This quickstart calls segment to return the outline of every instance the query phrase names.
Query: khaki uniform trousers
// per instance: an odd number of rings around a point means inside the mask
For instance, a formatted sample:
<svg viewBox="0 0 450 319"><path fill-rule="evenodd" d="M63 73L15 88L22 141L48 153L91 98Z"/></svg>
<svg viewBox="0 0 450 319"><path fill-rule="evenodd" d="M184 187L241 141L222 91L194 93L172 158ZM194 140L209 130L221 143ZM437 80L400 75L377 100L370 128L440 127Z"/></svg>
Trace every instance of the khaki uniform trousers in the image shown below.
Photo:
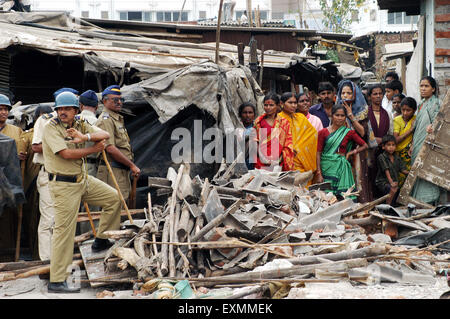
<svg viewBox="0 0 450 319"><path fill-rule="evenodd" d="M40 216L38 228L38 246L39 256L41 260L50 260L51 256L51 242L54 223L54 207L53 200L51 196L48 184L48 172L45 171L43 165L38 174L36 183L39 194L39 204Z"/></svg>
<svg viewBox="0 0 450 319"><path fill-rule="evenodd" d="M107 238L103 233L109 230L118 230L120 227L120 201L116 190L110 186L91 176L87 175L80 183L75 183L56 181L50 181L49 186L52 197L54 201L55 213L55 223L52 241L52 257L50 263L50 282L61 282L65 281L70 272L69 266L72 264L74 245L74 240L80 203L84 201L89 204L103 207L97 232L97 238L105 239Z"/></svg>
<svg viewBox="0 0 450 319"><path fill-rule="evenodd" d="M129 170L113 167L111 167L112 170L120 190L124 199L128 203L129 196L131 187L130 174ZM99 165L97 173L97 178L111 186L115 189L115 185L106 165Z"/></svg>

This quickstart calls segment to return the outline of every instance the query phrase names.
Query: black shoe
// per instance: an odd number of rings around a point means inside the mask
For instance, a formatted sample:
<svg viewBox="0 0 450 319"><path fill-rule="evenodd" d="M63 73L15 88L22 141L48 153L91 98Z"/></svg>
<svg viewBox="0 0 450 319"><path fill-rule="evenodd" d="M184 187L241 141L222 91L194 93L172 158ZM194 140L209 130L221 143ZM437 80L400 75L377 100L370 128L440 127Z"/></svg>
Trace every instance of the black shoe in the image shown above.
<svg viewBox="0 0 450 319"><path fill-rule="evenodd" d="M42 273L44 274L40 274L38 275L41 280L49 280L50 278L50 274L48 273Z"/></svg>
<svg viewBox="0 0 450 319"><path fill-rule="evenodd" d="M93 252L97 252L110 248L114 244L107 239L105 239L95 238L95 239L91 247L91 249Z"/></svg>
<svg viewBox="0 0 450 319"><path fill-rule="evenodd" d="M69 288L66 281L63 282L49 282L48 287L48 292L51 293L79 293L81 289L79 288Z"/></svg>

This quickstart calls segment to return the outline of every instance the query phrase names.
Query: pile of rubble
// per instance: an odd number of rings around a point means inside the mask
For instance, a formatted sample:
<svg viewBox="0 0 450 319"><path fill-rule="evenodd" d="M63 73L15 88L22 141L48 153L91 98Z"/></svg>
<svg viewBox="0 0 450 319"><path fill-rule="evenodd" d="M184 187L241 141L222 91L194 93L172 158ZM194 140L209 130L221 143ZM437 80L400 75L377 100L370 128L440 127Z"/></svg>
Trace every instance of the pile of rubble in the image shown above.
<svg viewBox="0 0 450 319"><path fill-rule="evenodd" d="M383 204L385 197L364 205L358 204L347 198L339 201L334 195L320 190L327 185L306 186L312 173L288 172L270 172L256 169L240 175L238 167L232 164L223 166L212 180L189 177L189 168L182 164L177 172L170 167L166 178L149 177L149 186L160 202L165 196L164 205L152 205L150 192L148 196L148 213L145 220L126 221L124 230L108 233L116 242L104 259L106 269L112 272L129 268L135 270L135 288L154 298L178 298L189 288L186 298L205 298L213 295L214 288L250 286L254 288L234 294L230 291L228 297L235 298L257 293L274 298L288 297L290 288L310 282L330 282L349 281L355 284L371 284L384 281L406 284L430 284L450 266L450 206L423 212L412 207L402 210Z"/></svg>
<svg viewBox="0 0 450 319"><path fill-rule="evenodd" d="M107 232L108 237L115 240L114 246L101 254L91 255L92 232L77 236L80 253L74 256L74 263L86 269L88 281L92 287L122 283L133 284L133 290L146 298L241 298L247 296L254 298L295 298L302 287L318 283L358 285L370 285L387 282L405 285L433 285L440 276L446 276L450 265L450 206L421 210L414 207L396 208L383 204L386 196L365 204L358 204L349 199L350 191L338 200L333 194L325 192L328 184L308 185L312 173L289 172L247 171L234 163L222 166L211 181L199 177L191 178L188 165L181 164L177 171L170 167L166 178L149 177L148 207L144 209L144 219L130 219L123 222L120 230ZM0 282L49 272L48 261L0 264ZM98 269L91 268L92 261L98 261Z"/></svg>

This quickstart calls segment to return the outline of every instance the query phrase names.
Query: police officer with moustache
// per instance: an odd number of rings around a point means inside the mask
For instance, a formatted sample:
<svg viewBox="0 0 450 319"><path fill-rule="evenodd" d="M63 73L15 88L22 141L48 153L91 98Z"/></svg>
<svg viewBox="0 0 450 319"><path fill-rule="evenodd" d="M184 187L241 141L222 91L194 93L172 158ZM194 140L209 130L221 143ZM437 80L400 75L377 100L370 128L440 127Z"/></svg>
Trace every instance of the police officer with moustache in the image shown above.
<svg viewBox="0 0 450 319"><path fill-rule="evenodd" d="M67 293L80 292L79 288L68 287L66 280L70 272L69 267L72 263L77 217L81 201L94 205L103 207L96 238L91 248L95 252L109 248L112 244L104 234L105 231L120 229L120 203L117 190L97 179L87 174L85 157L90 154L100 152L105 148L105 140L110 137L108 133L90 124L78 116L79 106L78 98L72 92L63 92L56 97L55 106L57 117L52 119L45 125L42 143L45 169L48 173L50 192L54 203L55 217L50 265L50 281L48 287L48 292L57 293ZM96 142L93 146L87 147L83 146L86 141Z"/></svg>
<svg viewBox="0 0 450 319"><path fill-rule="evenodd" d="M110 136L106 143L106 151L107 157L124 199L128 199L131 186L129 171L133 174L134 178L138 178L141 171L133 162L133 155L130 143L130 139L125 128L123 116L119 114L123 104L119 85L111 85L102 92L102 101L104 105L103 111L96 122L96 126L108 132ZM96 177L114 187L114 183L107 169L105 162L101 158Z"/></svg>

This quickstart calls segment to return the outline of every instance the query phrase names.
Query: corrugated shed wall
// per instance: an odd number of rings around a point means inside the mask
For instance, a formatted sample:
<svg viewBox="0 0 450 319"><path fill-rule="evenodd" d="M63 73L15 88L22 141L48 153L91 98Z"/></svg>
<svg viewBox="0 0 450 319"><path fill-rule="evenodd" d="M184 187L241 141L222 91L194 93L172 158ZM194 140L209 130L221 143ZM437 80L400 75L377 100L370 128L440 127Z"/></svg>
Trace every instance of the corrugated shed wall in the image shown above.
<svg viewBox="0 0 450 319"><path fill-rule="evenodd" d="M8 96L10 95L10 66L11 62L10 60L10 56L7 51L3 50L0 50L0 93L4 94Z"/></svg>

